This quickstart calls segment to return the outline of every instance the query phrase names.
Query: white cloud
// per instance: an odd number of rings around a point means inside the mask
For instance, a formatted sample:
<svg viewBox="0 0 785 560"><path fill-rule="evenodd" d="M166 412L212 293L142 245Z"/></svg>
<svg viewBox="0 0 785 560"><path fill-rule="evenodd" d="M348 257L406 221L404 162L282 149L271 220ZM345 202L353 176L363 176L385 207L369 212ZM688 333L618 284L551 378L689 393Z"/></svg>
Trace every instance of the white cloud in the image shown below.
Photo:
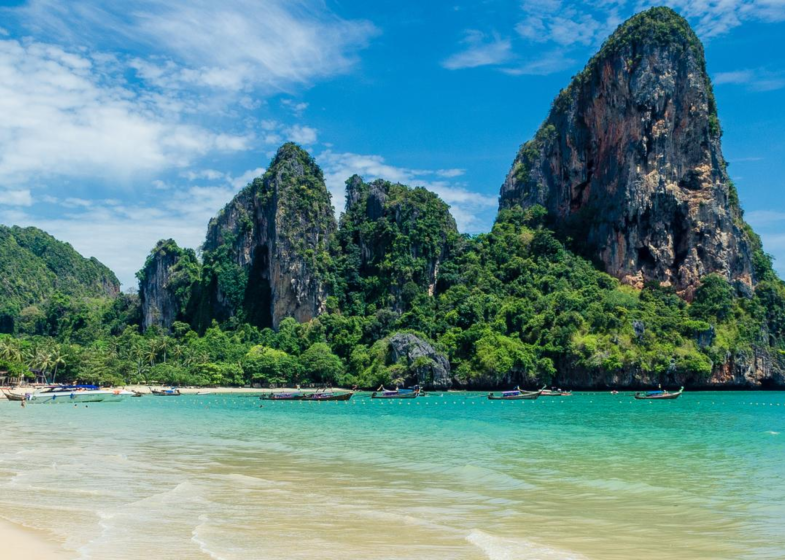
<svg viewBox="0 0 785 560"><path fill-rule="evenodd" d="M422 186L434 192L451 206L451 211L460 231L473 233L490 227L497 205L497 198L468 190L464 185L451 183L441 180L433 180L434 176L438 177L453 178L459 176L463 170L419 170L395 166L387 163L382 156L347 153L336 153L328 150L317 156L317 161L323 169L326 184L331 194L336 213L342 212L345 207L345 181L355 174L360 175L364 180L369 181L379 178L412 186Z"/></svg>
<svg viewBox="0 0 785 560"><path fill-rule="evenodd" d="M30 206L34 203L29 189L25 189L23 190L0 190L0 205L5 206Z"/></svg>
<svg viewBox="0 0 785 560"><path fill-rule="evenodd" d="M205 169L197 171L189 171L182 174L181 175L186 178L190 181L205 179L213 181L225 178L227 173L212 169Z"/></svg>
<svg viewBox="0 0 785 560"><path fill-rule="evenodd" d="M298 102L292 99L281 99L281 105L285 108L292 112L295 116L300 117L307 108L308 108L309 104L305 102Z"/></svg>
<svg viewBox="0 0 785 560"><path fill-rule="evenodd" d="M196 158L211 152L229 152L248 149L252 136L212 132L202 127L182 123L177 114L125 87L122 76L107 74L103 63L87 56L66 51L57 46L30 41L0 40L0 183L28 183L35 178L62 175L74 177L97 177L123 182L136 175L189 165Z"/></svg>
<svg viewBox="0 0 785 560"><path fill-rule="evenodd" d="M461 176L465 174L465 169L454 168L452 169L445 169L437 170L435 173L441 177L449 178L453 178Z"/></svg>
<svg viewBox="0 0 785 560"><path fill-rule="evenodd" d="M716 73L713 80L715 85L720 85L729 84L745 86L749 91L771 91L781 89L785 86L785 75L781 72L773 72L760 68Z"/></svg>
<svg viewBox="0 0 785 560"><path fill-rule="evenodd" d="M67 199L59 203L63 210L56 217L43 221L34 214L0 209L0 222L24 226L32 225L43 229L60 240L71 243L77 251L86 256L94 256L115 272L125 288L136 286L135 274L142 266L146 257L157 241L163 238L174 238L181 246L195 248L203 243L208 222L237 192L232 185L208 187L193 187L173 192L165 198L155 203L123 204L119 205L113 200L95 201L82 201L78 199Z"/></svg>
<svg viewBox="0 0 785 560"><path fill-rule="evenodd" d="M114 42L119 47L153 48L161 57L157 60L138 61L138 71L147 79L167 87L194 85L238 91L250 86L274 92L348 71L357 62L357 54L378 31L369 21L341 19L318 0L181 0L128 0L119 3L108 0L32 0L16 11L29 27L59 38L97 43Z"/></svg>
<svg viewBox="0 0 785 560"><path fill-rule="evenodd" d="M553 51L547 52L537 58L512 66L499 69L504 73L515 76L522 75L547 75L562 71L575 65L575 60L566 56L562 49L558 49Z"/></svg>
<svg viewBox="0 0 785 560"><path fill-rule="evenodd" d="M750 70L741 70L743 71L721 72L714 75L713 82L715 85L730 84L745 84L749 82L753 79L754 73Z"/></svg>
<svg viewBox="0 0 785 560"><path fill-rule="evenodd" d="M481 32L474 30L469 30L461 43L466 46L464 50L454 54L442 62L442 67L452 70L502 64L507 62L512 58L511 43L509 39L503 39L496 35L489 38Z"/></svg>
<svg viewBox="0 0 785 560"><path fill-rule="evenodd" d="M317 142L317 130L311 127L300 125L294 125L285 129L286 139L302 145L311 145Z"/></svg>
<svg viewBox="0 0 785 560"><path fill-rule="evenodd" d="M244 187L256 178L261 176L265 174L266 169L262 168L255 168L247 171L236 177L230 178L230 183L234 188L238 190Z"/></svg>

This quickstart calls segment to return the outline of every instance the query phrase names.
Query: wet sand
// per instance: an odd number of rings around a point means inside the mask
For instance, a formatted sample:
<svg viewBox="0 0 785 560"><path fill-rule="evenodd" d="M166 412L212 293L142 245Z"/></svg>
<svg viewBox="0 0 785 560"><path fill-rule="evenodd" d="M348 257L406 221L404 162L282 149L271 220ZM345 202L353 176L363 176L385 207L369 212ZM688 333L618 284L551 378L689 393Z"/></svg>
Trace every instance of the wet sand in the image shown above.
<svg viewBox="0 0 785 560"><path fill-rule="evenodd" d="M2 558L25 560L63 560L74 557L69 555L59 545L40 532L22 527L0 520L0 540L3 544Z"/></svg>

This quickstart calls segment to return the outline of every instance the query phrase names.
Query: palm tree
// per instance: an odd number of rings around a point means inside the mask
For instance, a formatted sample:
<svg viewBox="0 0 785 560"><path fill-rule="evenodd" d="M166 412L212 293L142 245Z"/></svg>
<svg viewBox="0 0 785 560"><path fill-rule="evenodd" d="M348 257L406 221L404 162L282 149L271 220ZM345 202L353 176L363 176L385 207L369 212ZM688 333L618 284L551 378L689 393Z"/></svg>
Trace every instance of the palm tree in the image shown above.
<svg viewBox="0 0 785 560"><path fill-rule="evenodd" d="M53 385L56 381L57 373L59 366L65 366L66 364L60 345L55 344L49 354L49 365L54 367L52 379Z"/></svg>
<svg viewBox="0 0 785 560"><path fill-rule="evenodd" d="M9 337L0 339L0 360L11 362L23 362L23 356L18 343L15 339Z"/></svg>
<svg viewBox="0 0 785 560"><path fill-rule="evenodd" d="M182 344L176 344L172 347L171 354L177 361L182 362L183 357L185 350Z"/></svg>
<svg viewBox="0 0 785 560"><path fill-rule="evenodd" d="M164 336L157 340L157 350L163 353L163 362L165 365L167 358L167 352L169 348L169 344L170 342L168 336Z"/></svg>

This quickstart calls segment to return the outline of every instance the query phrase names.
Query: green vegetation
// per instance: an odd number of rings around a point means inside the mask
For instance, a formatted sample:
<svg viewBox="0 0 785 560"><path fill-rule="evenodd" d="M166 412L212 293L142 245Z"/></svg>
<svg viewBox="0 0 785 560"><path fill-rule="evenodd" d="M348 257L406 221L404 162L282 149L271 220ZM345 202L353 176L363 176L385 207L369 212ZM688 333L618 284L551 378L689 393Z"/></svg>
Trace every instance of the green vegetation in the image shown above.
<svg viewBox="0 0 785 560"><path fill-rule="evenodd" d="M326 383L372 387L406 378L405 366L391 362L388 339L395 332L408 331L429 341L448 356L457 379L473 386L546 383L560 370L578 369L590 376L629 372L667 379L668 374L682 373L697 381L709 377L714 367L735 355L751 356L756 347L785 352L785 286L772 272L770 258L758 250L760 284L752 297L744 297L720 275L707 275L690 305L667 288L652 284L639 291L623 285L566 249L544 222L543 208L502 210L492 231L475 237L457 236L445 220L445 205L424 190L384 184L388 196L383 207L397 210L368 219L364 204L348 210L334 247L332 276L338 279L326 313L305 324L285 318L276 332L231 320L210 325L201 336L186 323L176 321L169 334L155 327L141 333L137 297L124 295L111 299L85 299L56 294L37 310L16 318L17 336L0 337L0 368L23 375L31 366L63 381L114 383L167 383L207 385ZM443 255L435 288L428 283L429 258ZM363 243L379 243L370 256L361 257Z"/></svg>
<svg viewBox="0 0 785 560"><path fill-rule="evenodd" d="M18 321L35 322L44 314L43 308L51 304L57 295L78 298L96 298L118 293L119 282L113 273L94 258L86 259L77 253L69 244L58 241L48 234L36 228L7 227L0 225L0 332L13 333L19 330Z"/></svg>

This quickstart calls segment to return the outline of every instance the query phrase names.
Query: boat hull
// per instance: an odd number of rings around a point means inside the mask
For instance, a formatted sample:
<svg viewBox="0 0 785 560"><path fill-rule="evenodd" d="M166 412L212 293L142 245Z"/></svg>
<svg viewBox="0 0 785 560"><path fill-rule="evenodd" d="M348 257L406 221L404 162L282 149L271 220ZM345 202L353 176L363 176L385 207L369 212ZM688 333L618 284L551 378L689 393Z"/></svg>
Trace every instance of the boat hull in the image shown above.
<svg viewBox="0 0 785 560"><path fill-rule="evenodd" d="M535 400L541 396L539 392L535 392L531 393L527 393L518 395L510 396L497 396L492 393L488 395L488 400L501 400L506 401L529 400Z"/></svg>
<svg viewBox="0 0 785 560"><path fill-rule="evenodd" d="M663 392L654 394L638 393L633 394L636 400L674 400L678 398L682 395L684 389L683 387L677 392L673 393Z"/></svg>
<svg viewBox="0 0 785 560"><path fill-rule="evenodd" d="M281 393L269 393L271 394L261 396L259 400L284 401L300 401L305 399L307 397L303 394Z"/></svg>
<svg viewBox="0 0 785 560"><path fill-rule="evenodd" d="M105 402L120 402L133 395L131 391L117 390L110 391L82 391L68 392L31 394L26 401L31 404L75 404Z"/></svg>
<svg viewBox="0 0 785 560"><path fill-rule="evenodd" d="M347 393L327 394L316 394L308 396L302 400L322 402L324 401L328 402L335 401L347 401L351 399L353 395L352 391Z"/></svg>
<svg viewBox="0 0 785 560"><path fill-rule="evenodd" d="M407 393L391 394L389 395L373 393L371 396L372 399L412 399L418 397L418 392L413 392L411 393Z"/></svg>
<svg viewBox="0 0 785 560"><path fill-rule="evenodd" d="M637 400L674 400L680 397L682 393L670 393L665 395L659 395L649 396L636 394L634 397Z"/></svg>

